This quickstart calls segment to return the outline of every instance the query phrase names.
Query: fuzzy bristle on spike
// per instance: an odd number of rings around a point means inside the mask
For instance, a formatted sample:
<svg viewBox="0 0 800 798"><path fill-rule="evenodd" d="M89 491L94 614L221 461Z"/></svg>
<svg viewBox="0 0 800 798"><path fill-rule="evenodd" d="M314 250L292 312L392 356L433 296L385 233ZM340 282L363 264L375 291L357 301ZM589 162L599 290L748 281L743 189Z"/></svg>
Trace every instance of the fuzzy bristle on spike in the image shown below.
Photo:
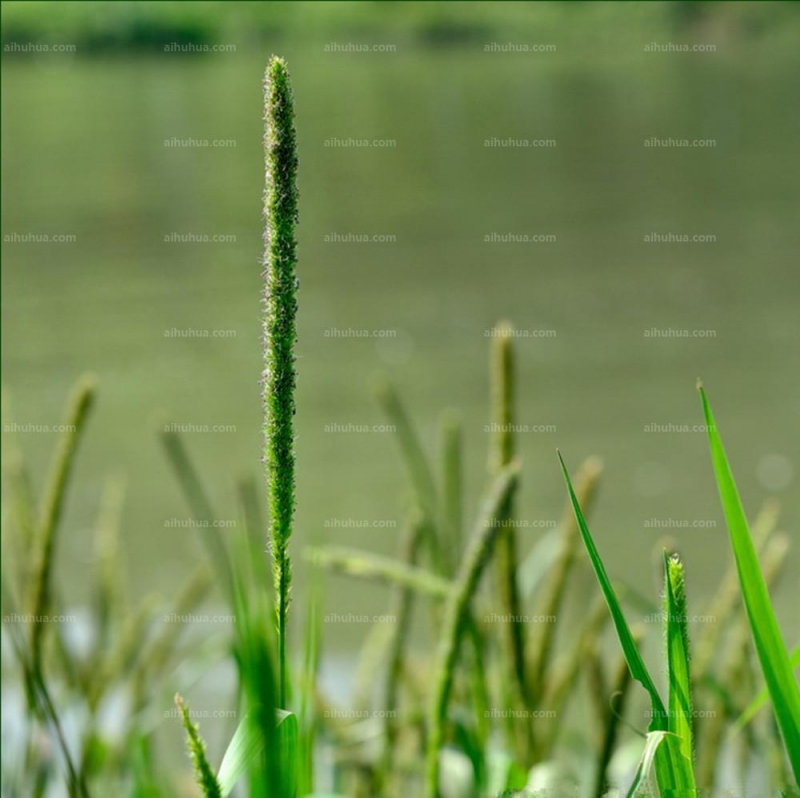
<svg viewBox="0 0 800 798"><path fill-rule="evenodd" d="M283 58L273 57L268 66L265 79L265 134L264 257L265 292L263 321L265 362L263 397L265 436L265 462L270 514L270 536L273 559L280 668L279 691L280 706L286 706L288 677L286 647L287 624L291 574L288 546L291 535L295 505L295 464L293 418L295 411L295 359L297 291L295 226L298 217L297 164L293 101L289 73Z"/></svg>

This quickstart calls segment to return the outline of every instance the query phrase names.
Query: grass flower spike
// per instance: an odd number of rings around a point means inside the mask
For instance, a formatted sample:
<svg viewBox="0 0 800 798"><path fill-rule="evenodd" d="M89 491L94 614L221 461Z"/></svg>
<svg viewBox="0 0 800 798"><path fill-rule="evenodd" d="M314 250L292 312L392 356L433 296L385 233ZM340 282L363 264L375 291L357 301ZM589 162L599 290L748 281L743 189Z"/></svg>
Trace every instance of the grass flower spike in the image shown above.
<svg viewBox="0 0 800 798"><path fill-rule="evenodd" d="M292 92L287 68L283 59L272 57L265 78L265 162L266 166L264 256L265 279L264 326L265 367L263 400L265 423L265 460L270 516L270 535L274 569L280 671L279 704L285 707L287 686L286 641L291 569L288 548L295 506L293 417L295 410L295 381L296 301L297 279L295 274L296 254L295 226L298 215L296 179L297 163Z"/></svg>
<svg viewBox="0 0 800 798"><path fill-rule="evenodd" d="M202 791L204 798L222 798L222 792L216 777L206 755L206 746L200 735L198 727L191 720L190 710L185 704L180 696L176 695L174 700L180 714L181 720L186 733L188 750L194 766L196 780Z"/></svg>

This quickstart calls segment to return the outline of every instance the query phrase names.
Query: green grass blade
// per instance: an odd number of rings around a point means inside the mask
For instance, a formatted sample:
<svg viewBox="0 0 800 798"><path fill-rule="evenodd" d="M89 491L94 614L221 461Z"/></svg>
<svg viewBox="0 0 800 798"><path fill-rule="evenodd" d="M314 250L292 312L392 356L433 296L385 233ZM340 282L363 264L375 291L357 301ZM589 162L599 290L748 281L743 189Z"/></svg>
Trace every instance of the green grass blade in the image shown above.
<svg viewBox="0 0 800 798"><path fill-rule="evenodd" d="M264 738L252 712L248 712L239 724L223 756L218 773L217 778L223 798L229 795L239 780L262 755L265 742Z"/></svg>
<svg viewBox="0 0 800 798"><path fill-rule="evenodd" d="M277 709L276 732L278 753L283 764L283 780L282 787L284 791L282 798L295 798L297 791L297 776L299 752L299 728L297 716L293 713Z"/></svg>
<svg viewBox="0 0 800 798"><path fill-rule="evenodd" d="M800 784L800 692L778 624L738 492L709 402L703 389L699 386L706 423L714 471L732 546L745 605L755 646L796 781Z"/></svg>
<svg viewBox="0 0 800 798"><path fill-rule="evenodd" d="M562 458L559 453L559 458L580 532L589 555L592 566L610 611L617 635L632 676L643 685L651 699L651 719L648 732L669 731L668 716L659 694L642 658L635 640L626 620L619 600L611 584L590 533ZM659 788L669 794L689 796L694 795L694 779L690 761L683 754L676 738L672 736L664 746L656 745L653 756Z"/></svg>
<svg viewBox="0 0 800 798"><path fill-rule="evenodd" d="M691 765L693 757L691 681L689 659L689 640L683 564L677 555L668 556L665 551L664 557L665 577L665 615L668 674L669 680L668 718L669 730L678 737L680 753L687 762L683 769L687 780L691 783L688 789L695 790L694 777Z"/></svg>
<svg viewBox="0 0 800 798"><path fill-rule="evenodd" d="M572 509L568 500L563 517L556 531L559 548L552 566L547 569L547 578L542 589L543 594L539 600L537 613L545 617L558 617L567 592L569 578L580 552L580 536ZM557 629L554 623L539 624L535 630L529 647L532 655L530 665L532 676L530 682L540 694L549 665ZM602 464L596 457L589 457L579 467L575 482L575 493L582 510L588 513L596 494L598 481L602 471Z"/></svg>
<svg viewBox="0 0 800 798"><path fill-rule="evenodd" d="M663 703L641 656L625 617L620 603L612 586L588 528L565 465L559 452L559 458L578 526L595 574L604 596L613 620L622 649L633 677L641 683L650 696L652 707L652 716L649 731L667 731L666 712Z"/></svg>
<svg viewBox="0 0 800 798"><path fill-rule="evenodd" d="M225 798L231 793L241 777L251 770L264 754L265 739L260 726L260 707L247 713L237 728L225 752L217 777L221 798ZM294 761L298 754L298 725L297 718L293 713L281 710L276 710L275 742L281 762L288 763ZM296 787L291 783L283 787L287 797L295 795Z"/></svg>

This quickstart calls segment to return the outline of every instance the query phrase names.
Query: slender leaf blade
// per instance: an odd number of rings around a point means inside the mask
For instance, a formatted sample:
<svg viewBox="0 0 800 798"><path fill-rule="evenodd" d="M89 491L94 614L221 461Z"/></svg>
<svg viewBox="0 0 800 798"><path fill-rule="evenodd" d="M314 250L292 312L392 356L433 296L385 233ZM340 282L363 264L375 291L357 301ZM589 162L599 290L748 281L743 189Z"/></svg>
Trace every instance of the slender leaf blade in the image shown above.
<svg viewBox="0 0 800 798"><path fill-rule="evenodd" d="M781 634L738 491L712 411L704 390L701 384L699 388L705 418L714 472L733 550L745 605L755 646L796 781L800 784L800 691L792 670L788 652Z"/></svg>
<svg viewBox="0 0 800 798"><path fill-rule="evenodd" d="M651 717L648 732L669 732L668 716L663 703L638 649L634 638L625 618L620 602L609 579L602 561L591 536L564 462L559 452L559 458L578 526L596 576L611 614L625 658L633 678L641 683L649 694L651 702ZM669 794L691 796L695 794L691 761L684 756L674 736L670 732L670 738L664 747L655 744L652 753L659 789Z"/></svg>
<svg viewBox="0 0 800 798"><path fill-rule="evenodd" d="M666 712L660 696L641 656L625 617L621 606L590 533L563 460L559 452L559 459L568 490L573 509L583 541L590 558L591 564L610 611L621 646L633 678L641 683L650 696L652 707L652 716L649 731L667 731Z"/></svg>

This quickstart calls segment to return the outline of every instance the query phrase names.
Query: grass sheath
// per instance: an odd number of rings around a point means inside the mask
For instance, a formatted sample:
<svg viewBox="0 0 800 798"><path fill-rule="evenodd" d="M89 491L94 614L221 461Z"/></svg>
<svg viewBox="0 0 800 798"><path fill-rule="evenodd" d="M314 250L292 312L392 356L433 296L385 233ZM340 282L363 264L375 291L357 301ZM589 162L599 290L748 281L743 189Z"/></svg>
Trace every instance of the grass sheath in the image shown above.
<svg viewBox="0 0 800 798"><path fill-rule="evenodd" d="M440 642L435 664L433 689L430 711L427 749L425 791L426 798L439 798L440 749L444 739L448 703L453 685L461 640L464 633L469 615L468 611L486 565L491 557L500 529L497 523L498 517L517 486L519 463L514 461L499 472L493 482L474 529L453 590L447 603Z"/></svg>
<svg viewBox="0 0 800 798"><path fill-rule="evenodd" d="M693 759L693 748L691 682L689 659L689 642L687 606L683 563L677 555L668 556L665 552L664 557L665 585L664 592L664 610L665 616L667 660L669 681L668 714L669 730L679 738L682 755L691 763Z"/></svg>
<svg viewBox="0 0 800 798"><path fill-rule="evenodd" d="M293 97L288 69L283 59L273 56L268 65L265 78L265 123L264 266L265 288L263 329L265 360L263 395L265 438L265 464L270 515L270 536L273 561L278 635L279 661L278 697L281 708L286 705L288 676L287 659L287 625L291 580L291 566L288 549L295 506L295 465L293 419L295 411L295 360L297 293L295 227L298 217L298 196L296 180L298 162L294 121Z"/></svg>
<svg viewBox="0 0 800 798"><path fill-rule="evenodd" d="M48 610L51 590L51 573L54 556L57 529L61 518L67 487L82 433L95 396L95 384L92 378L84 377L77 384L70 398L64 424L64 432L52 461L36 526L33 555L34 567L30 587L29 611L33 618L30 635L31 666L34 672L40 672L43 635L46 624L42 619Z"/></svg>

